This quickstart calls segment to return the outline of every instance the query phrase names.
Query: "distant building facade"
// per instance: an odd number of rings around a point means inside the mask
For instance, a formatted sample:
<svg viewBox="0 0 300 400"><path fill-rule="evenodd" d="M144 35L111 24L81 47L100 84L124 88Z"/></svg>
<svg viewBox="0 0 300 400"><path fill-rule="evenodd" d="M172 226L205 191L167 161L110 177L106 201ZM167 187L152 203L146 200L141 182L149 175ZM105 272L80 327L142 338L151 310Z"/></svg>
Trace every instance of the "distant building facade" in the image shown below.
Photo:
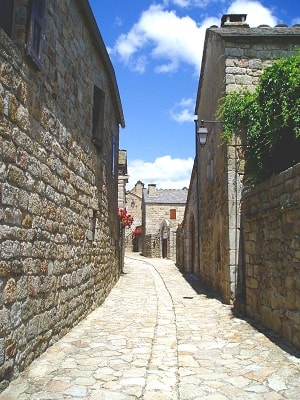
<svg viewBox="0 0 300 400"><path fill-rule="evenodd" d="M0 2L0 156L0 186L1 196L0 219L1 224L0 259L0 380L2 389L48 347L69 331L73 326L103 301L119 277L121 272L119 219L117 214L118 200L118 170L119 126L124 127L124 118L114 70L87 0L33 0L15 1Z"/></svg>
<svg viewBox="0 0 300 400"><path fill-rule="evenodd" d="M121 208L126 208L126 184L128 183L127 162L127 151L125 150L119 150L118 161L118 207Z"/></svg>
<svg viewBox="0 0 300 400"><path fill-rule="evenodd" d="M134 220L132 225L130 234L127 235L126 242L126 251L142 252L142 200L144 185L140 180L135 185L133 189L126 192L126 208L129 213L133 216Z"/></svg>
<svg viewBox="0 0 300 400"><path fill-rule="evenodd" d="M154 257L176 259L176 232L183 219L188 192L188 188L180 189L158 189L155 184L150 184L143 190L142 207L142 254L147 257Z"/></svg>

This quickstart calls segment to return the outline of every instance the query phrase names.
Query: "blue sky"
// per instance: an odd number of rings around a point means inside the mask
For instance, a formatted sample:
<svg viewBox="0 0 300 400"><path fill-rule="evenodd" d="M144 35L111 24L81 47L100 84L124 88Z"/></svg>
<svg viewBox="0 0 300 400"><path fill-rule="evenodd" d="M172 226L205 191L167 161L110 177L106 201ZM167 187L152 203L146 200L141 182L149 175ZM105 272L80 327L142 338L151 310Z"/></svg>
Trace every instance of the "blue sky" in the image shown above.
<svg viewBox="0 0 300 400"><path fill-rule="evenodd" d="M146 184L155 182L159 188L181 188L189 185L195 151L193 119L204 40L205 30L212 25L219 25L223 13L247 13L247 24L253 27L263 24L274 26L282 22L289 26L300 23L300 2L293 0L265 0L259 1L237 0L233 1L199 0L90 0L90 4L116 73L125 118L126 128L120 130L120 149L127 149L129 180L128 189L133 188L138 179Z"/></svg>

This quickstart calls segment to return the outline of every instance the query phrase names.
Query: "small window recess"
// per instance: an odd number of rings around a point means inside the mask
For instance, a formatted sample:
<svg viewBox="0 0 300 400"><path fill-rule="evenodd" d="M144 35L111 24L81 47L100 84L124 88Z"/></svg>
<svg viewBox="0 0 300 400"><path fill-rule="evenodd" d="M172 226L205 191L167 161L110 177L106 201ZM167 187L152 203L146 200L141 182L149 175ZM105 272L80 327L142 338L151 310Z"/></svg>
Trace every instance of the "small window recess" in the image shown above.
<svg viewBox="0 0 300 400"><path fill-rule="evenodd" d="M30 19L28 34L27 44L26 48L27 54L32 60L36 66L40 70L42 67L42 51L44 38L45 20L45 10L46 0L33 0L32 5Z"/></svg>
<svg viewBox="0 0 300 400"><path fill-rule="evenodd" d="M215 263L216 261L217 272L220 272L221 268L221 246L220 239L218 239L215 250Z"/></svg>
<svg viewBox="0 0 300 400"><path fill-rule="evenodd" d="M209 183L213 183L214 179L214 160L215 159L211 158L207 166L207 179Z"/></svg>
<svg viewBox="0 0 300 400"><path fill-rule="evenodd" d="M92 137L92 141L99 151L103 146L103 141L104 119L104 113L105 95L103 90L96 86L94 86L93 105L93 114Z"/></svg>
<svg viewBox="0 0 300 400"><path fill-rule="evenodd" d="M90 222L89 239L91 241L95 241L96 234L96 230L97 220L98 212L95 210L93 210Z"/></svg>

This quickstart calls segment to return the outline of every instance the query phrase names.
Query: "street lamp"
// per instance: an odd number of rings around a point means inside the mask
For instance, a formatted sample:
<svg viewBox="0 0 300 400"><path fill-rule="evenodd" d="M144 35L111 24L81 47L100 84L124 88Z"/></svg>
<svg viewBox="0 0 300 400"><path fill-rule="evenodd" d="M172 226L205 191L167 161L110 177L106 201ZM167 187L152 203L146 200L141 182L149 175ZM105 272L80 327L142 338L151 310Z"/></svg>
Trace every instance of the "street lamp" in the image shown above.
<svg viewBox="0 0 300 400"><path fill-rule="evenodd" d="M200 125L198 122L198 116L195 116L194 123L195 121L195 129L196 139L199 143L201 147L204 147L207 141L208 133L208 129L205 125L205 123L208 124L214 124L219 123L223 124L225 122L221 121L208 121L200 120Z"/></svg>
<svg viewBox="0 0 300 400"><path fill-rule="evenodd" d="M201 146L202 147L204 147L206 143L208 134L208 130L204 125L204 120L201 120L200 123L199 127L198 125L198 119L195 119L195 131L197 140Z"/></svg>

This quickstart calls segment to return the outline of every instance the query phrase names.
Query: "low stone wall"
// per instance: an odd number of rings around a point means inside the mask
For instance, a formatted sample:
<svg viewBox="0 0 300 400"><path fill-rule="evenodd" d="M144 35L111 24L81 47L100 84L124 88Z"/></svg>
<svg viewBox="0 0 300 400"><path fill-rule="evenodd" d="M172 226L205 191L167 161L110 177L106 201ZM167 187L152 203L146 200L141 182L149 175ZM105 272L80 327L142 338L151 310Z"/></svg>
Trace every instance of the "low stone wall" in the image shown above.
<svg viewBox="0 0 300 400"><path fill-rule="evenodd" d="M244 220L245 279L246 295L246 313L272 330L280 334L296 347L300 349L300 164L297 165L283 172L249 191L243 196L242 209Z"/></svg>
<svg viewBox="0 0 300 400"><path fill-rule="evenodd" d="M157 235L150 234L143 236L143 246L142 253L145 257L154 258L159 258L160 256L160 243L159 239Z"/></svg>

